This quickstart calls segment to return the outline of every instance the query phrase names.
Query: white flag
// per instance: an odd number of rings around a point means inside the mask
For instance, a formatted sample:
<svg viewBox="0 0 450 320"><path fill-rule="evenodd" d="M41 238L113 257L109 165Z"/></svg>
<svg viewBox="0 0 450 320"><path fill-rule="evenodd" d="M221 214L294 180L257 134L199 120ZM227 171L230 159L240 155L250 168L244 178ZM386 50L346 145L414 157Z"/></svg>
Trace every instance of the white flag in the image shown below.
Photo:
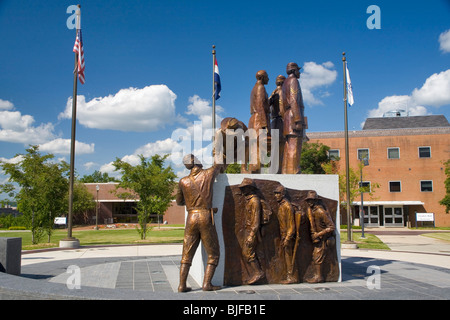
<svg viewBox="0 0 450 320"><path fill-rule="evenodd" d="M346 63L346 70L347 88L347 99L348 103L350 106L354 104L354 99L352 90L352 86L350 78L348 68Z"/></svg>

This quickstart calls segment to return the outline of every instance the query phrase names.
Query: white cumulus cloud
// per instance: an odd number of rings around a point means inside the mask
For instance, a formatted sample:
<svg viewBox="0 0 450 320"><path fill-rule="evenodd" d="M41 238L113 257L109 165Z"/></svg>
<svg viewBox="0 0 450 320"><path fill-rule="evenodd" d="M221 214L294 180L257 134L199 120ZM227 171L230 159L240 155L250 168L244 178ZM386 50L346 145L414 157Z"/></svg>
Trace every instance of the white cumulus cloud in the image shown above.
<svg viewBox="0 0 450 320"><path fill-rule="evenodd" d="M55 154L70 154L71 139L64 139L58 138L39 145L39 150L50 153ZM95 147L94 143L88 144L82 142L76 141L75 144L75 152L77 155L84 154L89 154L94 152Z"/></svg>
<svg viewBox="0 0 450 320"><path fill-rule="evenodd" d="M32 144L38 144L54 138L54 127L52 123L41 124L38 126L33 125L35 121L33 116L29 115L23 115L18 111L0 111L0 141L15 143Z"/></svg>
<svg viewBox="0 0 450 320"><path fill-rule="evenodd" d="M445 53L450 53L450 29L440 34L439 39L440 46L440 50L444 52Z"/></svg>
<svg viewBox="0 0 450 320"><path fill-rule="evenodd" d="M439 107L450 104L450 69L447 70L439 73L440 74L435 73L428 78L420 89L415 89L412 94L412 97L417 104L421 104L429 106Z"/></svg>
<svg viewBox="0 0 450 320"><path fill-rule="evenodd" d="M323 103L320 99L316 97L316 91L322 88L330 85L336 81L337 75L337 71L333 70L334 64L329 61L321 64L317 64L316 62L306 62L303 66L301 73L300 82L302 90L303 98L305 103L311 105L322 105ZM326 92L325 92L318 92L321 97L330 95Z"/></svg>
<svg viewBox="0 0 450 320"><path fill-rule="evenodd" d="M436 73L427 78L425 82L421 88L415 88L410 95L395 95L386 97L381 100L376 108L369 110L368 115L370 117L381 117L385 112L397 110L406 110L410 116L416 116L433 114L426 107L441 107L450 104L450 69L439 73Z"/></svg>
<svg viewBox="0 0 450 320"><path fill-rule="evenodd" d="M164 127L165 124L172 123L177 117L175 113L175 105L176 95L165 85L152 85L140 89L134 88L122 89L115 94L86 101L84 96L78 96L77 107L77 119L81 125L90 128L142 132L154 131ZM59 119L71 118L72 108L72 98L69 98L64 112L59 115Z"/></svg>

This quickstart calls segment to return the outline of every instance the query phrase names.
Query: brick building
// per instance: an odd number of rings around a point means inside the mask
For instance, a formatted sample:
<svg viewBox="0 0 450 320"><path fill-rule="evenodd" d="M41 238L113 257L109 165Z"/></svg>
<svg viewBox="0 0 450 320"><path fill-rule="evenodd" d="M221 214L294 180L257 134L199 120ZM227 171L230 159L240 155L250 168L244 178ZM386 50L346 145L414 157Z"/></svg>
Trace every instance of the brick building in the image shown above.
<svg viewBox="0 0 450 320"><path fill-rule="evenodd" d="M138 220L135 200L123 200L117 197L114 192L118 183L84 183L88 190L93 196L94 200L98 202L98 208L99 224L126 223L137 223ZM167 221L168 224L185 224L184 206L177 206L174 200L171 205L162 218L161 223ZM95 225L95 210L91 215L91 223ZM157 222L157 214L151 216L152 222ZM98 187L98 194L97 191L97 185Z"/></svg>
<svg viewBox="0 0 450 320"><path fill-rule="evenodd" d="M363 168L363 185L368 182L377 183L381 186L375 190L372 198L363 195L363 202L365 214L365 225L370 227L385 226L415 226L416 220L416 213L434 213L435 226L450 226L450 214L445 214L445 207L439 204L440 200L444 198L446 192L444 184L446 177L443 163L450 158L450 126L444 115L433 115L429 116L402 116L375 118L367 118L362 131L349 131L349 166L357 171L358 163L362 159L367 158L369 164ZM307 134L310 142L319 142L330 147L330 157L340 157L339 163L341 170L345 170L345 132L311 132ZM362 200L358 197L352 205L355 206L355 218L359 219L359 208Z"/></svg>

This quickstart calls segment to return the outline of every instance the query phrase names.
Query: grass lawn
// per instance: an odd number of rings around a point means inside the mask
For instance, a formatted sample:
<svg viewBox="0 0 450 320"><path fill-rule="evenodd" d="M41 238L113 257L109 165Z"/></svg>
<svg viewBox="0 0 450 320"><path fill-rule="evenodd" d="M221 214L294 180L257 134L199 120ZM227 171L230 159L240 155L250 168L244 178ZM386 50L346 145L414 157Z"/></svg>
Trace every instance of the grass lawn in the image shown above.
<svg viewBox="0 0 450 320"><path fill-rule="evenodd" d="M184 228L169 229L156 227L147 233L147 236L145 240L141 240L137 231L133 228L129 229L92 230L73 230L72 235L80 241L80 244L85 246L92 245L119 244L159 243L179 243L183 242L184 234ZM67 236L67 230L61 230L55 230L51 237L51 243L47 243L47 238L46 234L39 244L35 245L31 245L31 232L27 231L15 232L0 232L0 237L22 237L22 249L27 250L40 249L44 248L59 247L59 241Z"/></svg>
<svg viewBox="0 0 450 320"><path fill-rule="evenodd" d="M134 228L120 229L105 229L95 230L91 229L83 230L74 230L72 235L79 240L81 245L85 246L94 245L123 244L158 243L182 243L184 236L184 228L162 228L154 227L147 235L146 240L141 240L139 234ZM20 231L0 232L0 237L21 237L23 250L29 250L56 247L59 247L59 241L67 236L67 230L63 229L56 229L51 238L51 243L47 243L47 238L46 234L39 244L35 245L31 244L31 231ZM361 239L361 233L353 232L353 239L361 249L381 249L390 250L389 247L382 242L374 235L365 233L366 239ZM341 242L347 240L347 232L341 231ZM450 234L432 234L432 236L450 236Z"/></svg>
<svg viewBox="0 0 450 320"><path fill-rule="evenodd" d="M357 232L353 232L353 240L358 246L358 248L365 249L377 249L390 250L390 248L385 244L377 237L373 234L365 233L365 239L361 239L361 233ZM341 242L346 241L347 239L347 232L345 231L341 231Z"/></svg>
<svg viewBox="0 0 450 320"><path fill-rule="evenodd" d="M441 240L449 241L450 243L450 233L428 233L421 235L424 236Z"/></svg>

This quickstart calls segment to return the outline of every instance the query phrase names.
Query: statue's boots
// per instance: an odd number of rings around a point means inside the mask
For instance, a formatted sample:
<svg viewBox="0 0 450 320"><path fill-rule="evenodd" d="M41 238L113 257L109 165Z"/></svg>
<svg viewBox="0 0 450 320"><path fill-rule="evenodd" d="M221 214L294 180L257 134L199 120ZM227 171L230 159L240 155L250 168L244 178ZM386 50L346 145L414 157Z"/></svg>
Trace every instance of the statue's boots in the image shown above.
<svg viewBox="0 0 450 320"><path fill-rule="evenodd" d="M178 292L186 292L191 291L191 288L186 286L187 280L187 279L189 272L190 266L191 265L182 263L180 267L180 281L178 289Z"/></svg>
<svg viewBox="0 0 450 320"><path fill-rule="evenodd" d="M325 282L323 277L322 275L322 271L321 264L315 264L314 267L314 274L313 278L312 278L306 282L311 283L320 283Z"/></svg>
<svg viewBox="0 0 450 320"><path fill-rule="evenodd" d="M221 289L221 287L219 286L215 286L211 284L211 281L213 277L216 267L215 265L209 264L208 264L206 268L203 284L202 289L204 291L213 291Z"/></svg>
<svg viewBox="0 0 450 320"><path fill-rule="evenodd" d="M265 275L260 266L258 262L256 260L251 262L250 263L251 269L252 269L254 274L252 278L249 280L248 280L247 284L251 285L256 283L265 277Z"/></svg>

